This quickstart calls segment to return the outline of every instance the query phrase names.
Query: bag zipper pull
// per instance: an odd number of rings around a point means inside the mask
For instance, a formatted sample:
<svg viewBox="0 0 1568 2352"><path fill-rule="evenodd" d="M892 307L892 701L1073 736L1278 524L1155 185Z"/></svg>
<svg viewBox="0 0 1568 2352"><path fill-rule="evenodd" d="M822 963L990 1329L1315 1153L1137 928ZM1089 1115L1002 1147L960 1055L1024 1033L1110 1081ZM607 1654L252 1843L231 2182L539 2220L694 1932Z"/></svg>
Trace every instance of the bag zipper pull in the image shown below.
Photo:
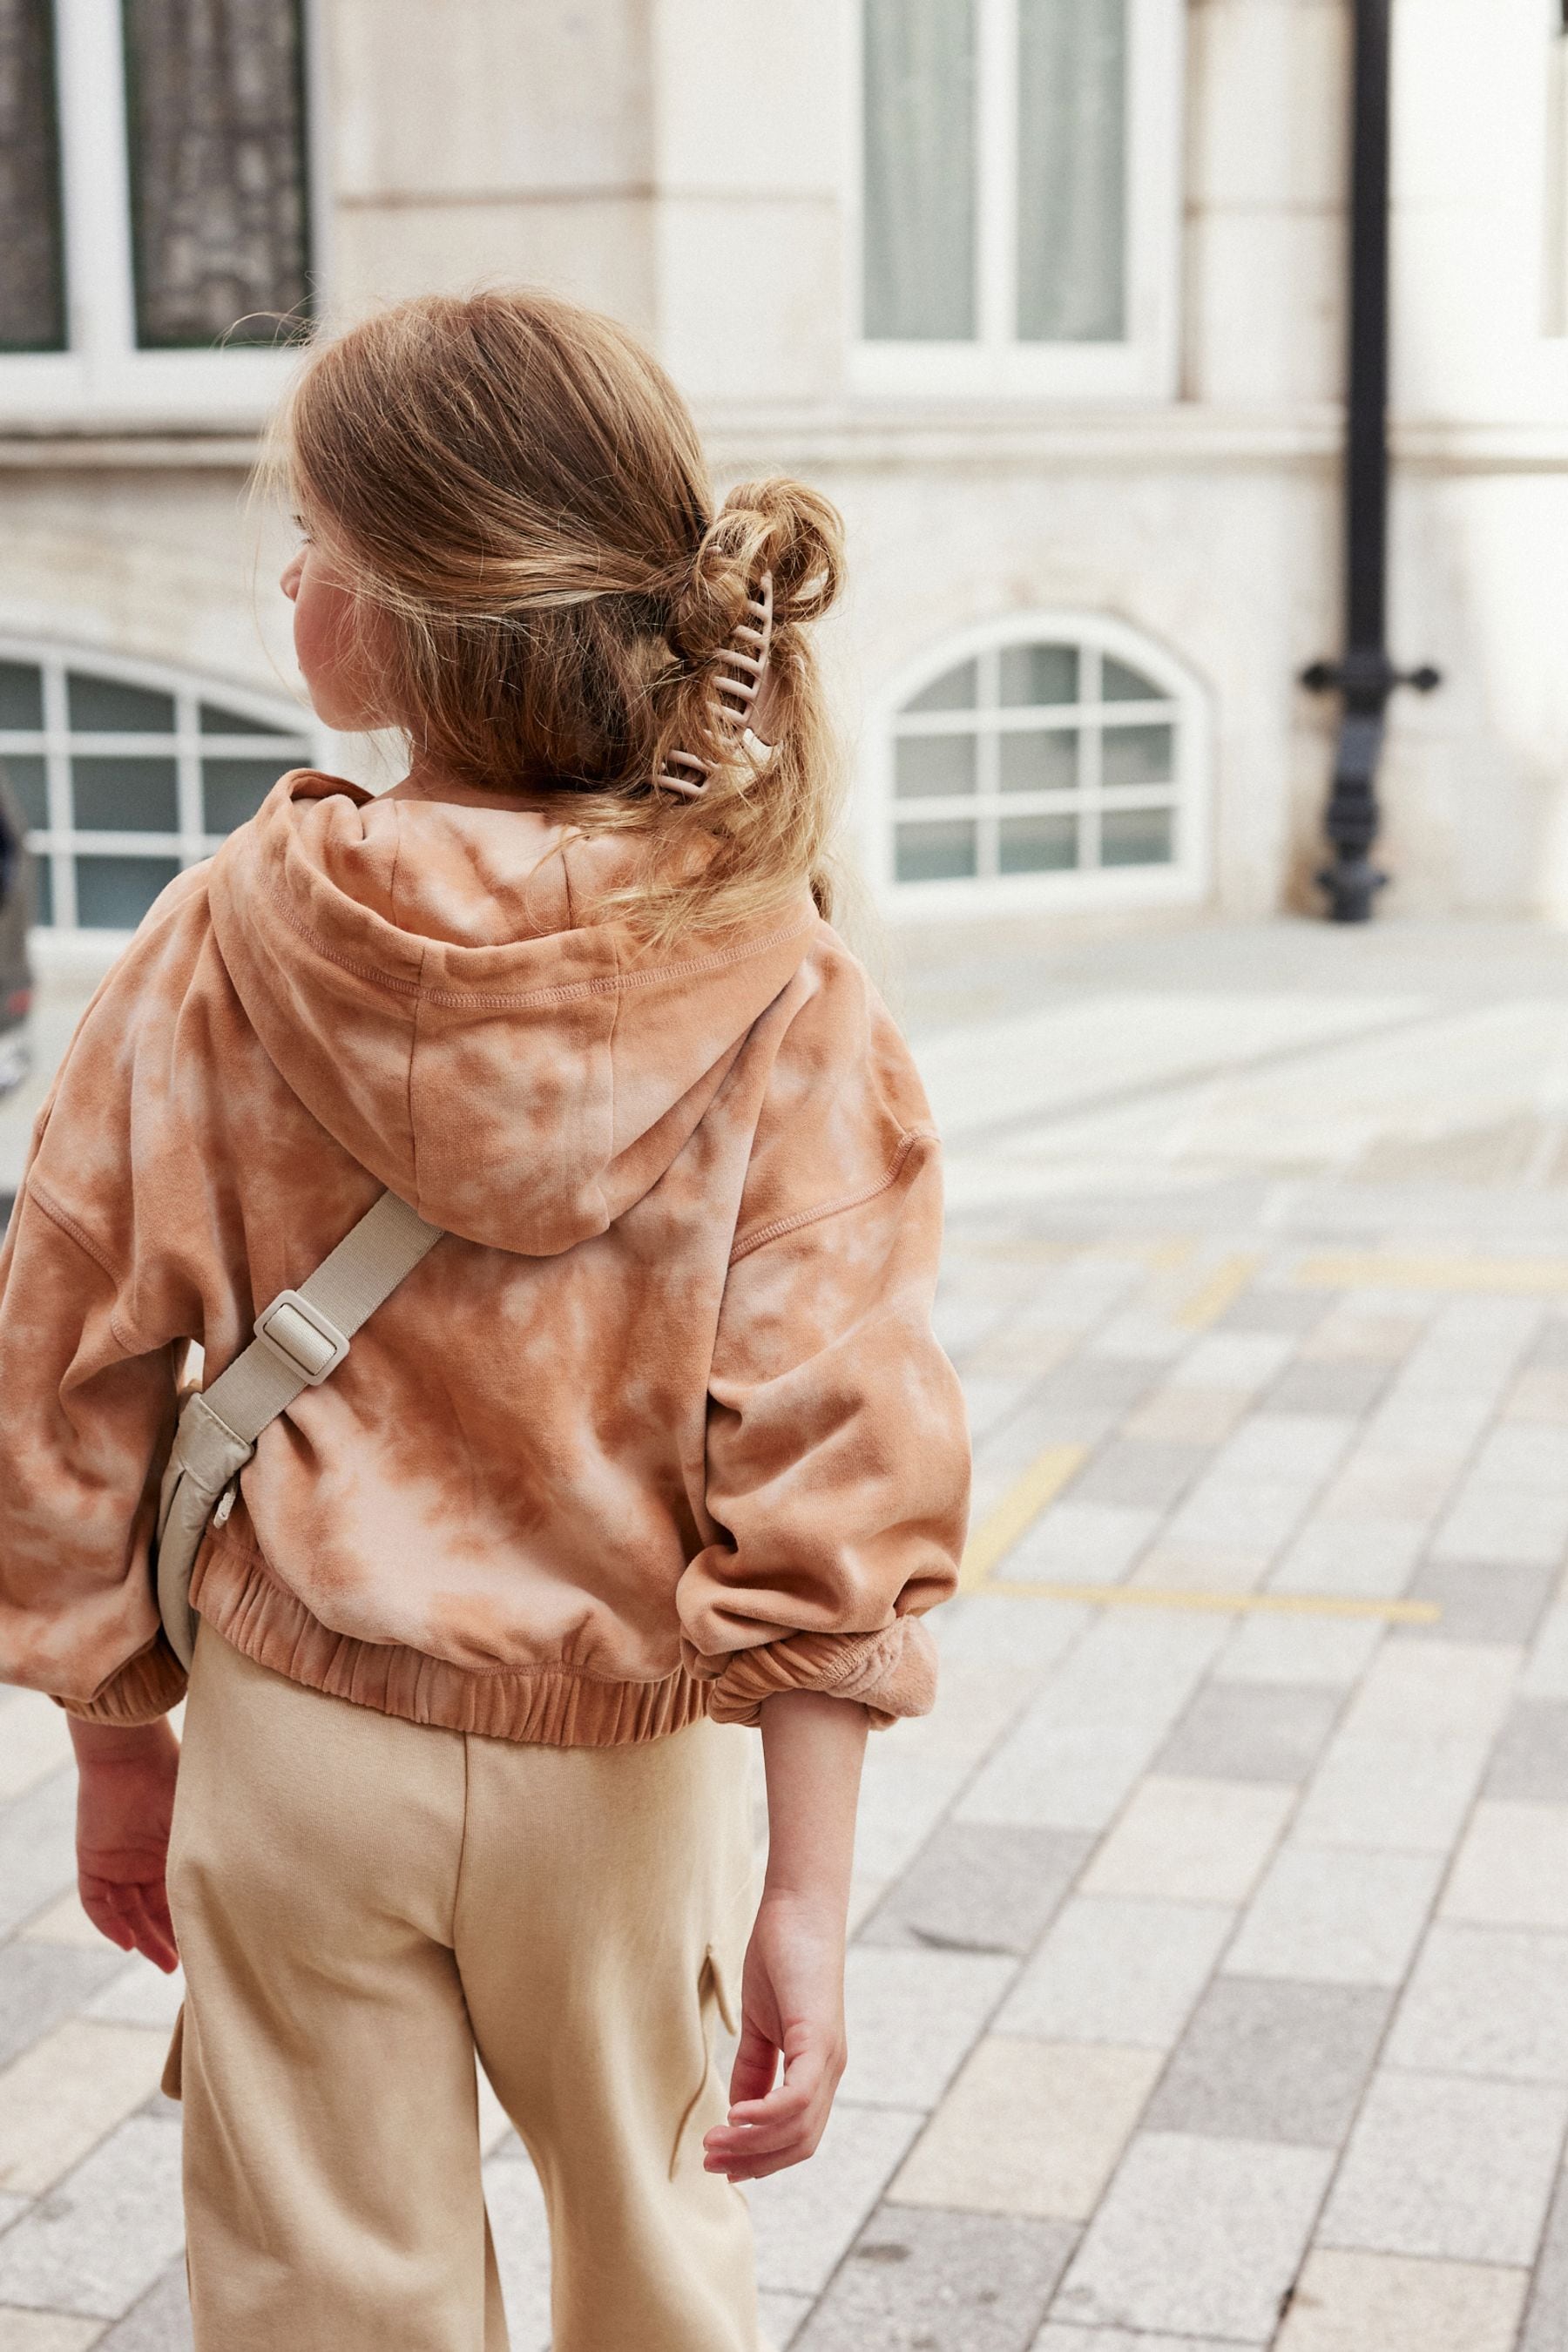
<svg viewBox="0 0 1568 2352"><path fill-rule="evenodd" d="M231 1513L237 1492L237 1480L231 1480L220 1496L212 1516L211 1524L215 1528L221 1528L226 1522Z"/></svg>

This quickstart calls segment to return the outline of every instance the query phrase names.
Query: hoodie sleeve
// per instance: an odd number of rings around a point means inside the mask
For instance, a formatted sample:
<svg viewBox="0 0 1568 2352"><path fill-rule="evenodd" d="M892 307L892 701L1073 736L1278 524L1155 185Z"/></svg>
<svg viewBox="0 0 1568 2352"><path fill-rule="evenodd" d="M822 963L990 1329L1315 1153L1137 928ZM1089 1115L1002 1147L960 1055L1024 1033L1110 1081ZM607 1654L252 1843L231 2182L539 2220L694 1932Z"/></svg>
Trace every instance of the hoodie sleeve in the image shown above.
<svg viewBox="0 0 1568 2352"><path fill-rule="evenodd" d="M731 1262L710 1381L706 1509L718 1535L687 1567L679 1592L687 1666L711 1684L710 1711L719 1720L754 1724L763 1700L774 1694L806 1687L864 1702L878 1725L927 1711L935 1697L935 1655L921 1615L953 1590L967 1515L969 1455L962 1391L930 1327L942 1222L938 1146L900 1040L890 1056L900 1086L846 1132L846 1088L816 1085L791 1160L814 1162L812 1127L851 1181L839 1194L743 1226ZM888 1114L914 1109L923 1123L902 1127Z"/></svg>
<svg viewBox="0 0 1568 2352"><path fill-rule="evenodd" d="M161 1467L172 1437L177 1391L172 1347L144 1348L126 1327L120 1286L90 1236L52 1196L36 1170L18 1197L0 1261L0 1677L56 1696L71 1711L122 1725L153 1720L180 1699L185 1677L158 1626L149 1568Z"/></svg>

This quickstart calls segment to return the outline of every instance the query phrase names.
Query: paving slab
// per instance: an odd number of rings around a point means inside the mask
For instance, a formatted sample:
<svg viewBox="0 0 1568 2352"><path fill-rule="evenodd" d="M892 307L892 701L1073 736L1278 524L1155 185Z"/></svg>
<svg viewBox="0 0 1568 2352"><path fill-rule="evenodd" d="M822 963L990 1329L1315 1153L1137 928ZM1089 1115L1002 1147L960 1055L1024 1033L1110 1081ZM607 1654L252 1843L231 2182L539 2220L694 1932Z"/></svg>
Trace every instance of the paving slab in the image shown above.
<svg viewBox="0 0 1568 2352"><path fill-rule="evenodd" d="M926 2108L935 2105L1014 1979L1016 1963L1007 1956L858 1944L847 1955L846 2001L848 2062L839 2095L858 2105Z"/></svg>
<svg viewBox="0 0 1568 2352"><path fill-rule="evenodd" d="M102 2352L192 2352L194 2337L183 2257L169 2267L144 2296L99 2340ZM514 2352L530 2352L525 2343L514 2347Z"/></svg>
<svg viewBox="0 0 1568 2352"><path fill-rule="evenodd" d="M124 1968L124 1956L100 1937L93 1949L60 1949L16 1938L0 1945L0 2070L55 2026L83 2006Z"/></svg>
<svg viewBox="0 0 1568 2352"><path fill-rule="evenodd" d="M1117 1582L1126 1574L1153 1537L1163 1517L1162 1509L1085 1498L1081 1480L1068 1498L1047 1509L1007 1557L1008 1578L1096 1584Z"/></svg>
<svg viewBox="0 0 1568 2352"><path fill-rule="evenodd" d="M102 2340L103 2327L100 2321L72 2318L57 2314L29 2312L7 2306L0 2309L0 2352L87 2352Z"/></svg>
<svg viewBox="0 0 1568 2352"><path fill-rule="evenodd" d="M1070 2324L1050 2321L1036 2339L1030 2352L1262 2352L1261 2338L1252 2347L1242 2346L1237 2338L1219 2339L1151 2334L1117 2328L1082 2328Z"/></svg>
<svg viewBox="0 0 1568 2352"><path fill-rule="evenodd" d="M1084 1875L1085 1893L1235 1905L1249 1897L1289 1816L1294 1797L1289 1789L1163 1775L1145 1778Z"/></svg>
<svg viewBox="0 0 1568 2352"><path fill-rule="evenodd" d="M1326 2209L1320 2234L1322 2242L1336 2247L1528 2268L1536 2257L1568 2123L1568 2088L1402 2072L1381 2070L1371 2086Z"/></svg>
<svg viewBox="0 0 1568 2352"><path fill-rule="evenodd" d="M1020 1825L948 1821L935 1832L858 1933L861 1943L906 1944L960 1951L1021 1955L1032 1950L1059 1907L1091 1850L1091 1840L1081 1834Z"/></svg>
<svg viewBox="0 0 1568 2352"><path fill-rule="evenodd" d="M1409 1732L1348 1719L1336 1730L1304 1795L1293 1825L1296 1837L1305 1844L1436 1857L1447 1856L1465 1824L1490 1760L1491 1740L1488 1733L1464 1734L1425 1728L1417 1718Z"/></svg>
<svg viewBox="0 0 1568 2352"><path fill-rule="evenodd" d="M1278 2341L1279 2352L1511 2352L1530 2277L1525 2270L1317 2248L1308 2258Z"/></svg>
<svg viewBox="0 0 1568 2352"><path fill-rule="evenodd" d="M1560 2352L1568 2339L1568 2172L1560 2172L1555 2186L1541 2252L1530 2288L1524 2328L1520 2339L1519 2352Z"/></svg>
<svg viewBox="0 0 1568 2352"><path fill-rule="evenodd" d="M179 2190L180 2136L161 2123L135 2117L121 2126L27 2214L0 2238L0 2304L103 2318L117 2318L131 2307L176 2256L184 2239Z"/></svg>
<svg viewBox="0 0 1568 2352"><path fill-rule="evenodd" d="M1518 1564L1492 1559L1472 1560L1439 1555L1426 1559L1405 1589L1406 1599L1437 1605L1443 1638L1510 1644L1524 1644L1532 1641L1557 1585L1557 1570L1552 1566ZM1399 1639L1434 1639L1426 1627L1400 1628Z"/></svg>
<svg viewBox="0 0 1568 2352"><path fill-rule="evenodd" d="M1235 2140L1268 2141L1339 2148L1352 2126L1393 2004L1390 1994L1373 1988L1253 1979L1226 1975L1210 1985L1173 2055L1144 2117L1147 2129Z"/></svg>
<svg viewBox="0 0 1568 2352"><path fill-rule="evenodd" d="M1214 1668L1215 1684L1245 1683L1313 1685L1342 1693L1352 1687L1365 1671L1386 1632L1376 1620L1261 1612L1244 1615Z"/></svg>
<svg viewBox="0 0 1568 2352"><path fill-rule="evenodd" d="M0 1803L5 1803L72 1760L68 1717L43 1694L23 1688L0 1689Z"/></svg>
<svg viewBox="0 0 1568 2352"><path fill-rule="evenodd" d="M1497 1800L1568 1803L1568 1700L1521 1696L1505 1722L1493 1752L1484 1785L1485 1795Z"/></svg>
<svg viewBox="0 0 1568 2352"><path fill-rule="evenodd" d="M1342 1702L1335 1692L1310 1685L1210 1681L1197 1693L1154 1759L1158 1775L1298 1784L1307 1780L1331 1730Z"/></svg>
<svg viewBox="0 0 1568 2352"><path fill-rule="evenodd" d="M511 2158L493 2158L483 2167L484 2191L510 2337L510 2352L549 2352L551 2332L548 2226L542 2191L531 2164Z"/></svg>
<svg viewBox="0 0 1568 2352"><path fill-rule="evenodd" d="M1209 1449L1204 1445L1155 1441L1135 1437L1121 1437L1102 1444L1072 1485L1071 1500L1083 1504L1162 1511L1174 1505L1209 1462Z"/></svg>
<svg viewBox="0 0 1568 2352"><path fill-rule="evenodd" d="M32 2196L46 2190L140 2105L160 2082L169 2037L161 2032L92 2022L68 2018L14 2060L0 2076L0 2188Z"/></svg>
<svg viewBox="0 0 1568 2352"><path fill-rule="evenodd" d="M1084 1895L1075 1897L1063 1910L997 2015L999 2031L1067 2041L1098 2042L1162 2050L1174 2046L1234 1928L1237 1912L1222 1906Z"/></svg>
<svg viewBox="0 0 1568 2352"><path fill-rule="evenodd" d="M816 2296L821 2293L926 2119L919 2110L858 2107L840 2099L812 2162L749 2184L747 2193L756 2235L759 2286L764 2290Z"/></svg>
<svg viewBox="0 0 1568 2352"><path fill-rule="evenodd" d="M1425 1547L1428 1530L1424 1519L1366 1510L1324 1508L1302 1525L1269 1577L1270 1590L1362 1600L1393 1600L1403 1594Z"/></svg>
<svg viewBox="0 0 1568 2352"><path fill-rule="evenodd" d="M1470 2074L1521 2082L1568 2083L1568 1935L1514 1928L1494 1928L1441 1921L1427 1935L1397 2013L1388 2047L1389 2063L1402 2069Z"/></svg>
<svg viewBox="0 0 1568 2352"><path fill-rule="evenodd" d="M765 2293L759 2295L759 2330L762 2352L790 2352L801 2327L813 2308L813 2300L808 2296Z"/></svg>
<svg viewBox="0 0 1568 2352"><path fill-rule="evenodd" d="M800 2352L1027 2352L1077 2236L1067 2225L978 2213L920 2212L884 2208L868 2224L843 2263L823 2301L796 2340Z"/></svg>
<svg viewBox="0 0 1568 2352"><path fill-rule="evenodd" d="M11 1931L74 1884L76 1874L74 1857L75 1769L68 1766L35 1783L0 1811L0 1937Z"/></svg>
<svg viewBox="0 0 1568 2352"><path fill-rule="evenodd" d="M1051 2316L1152 2332L1227 2337L1255 2344L1270 2340L1284 2296L1296 2273L1333 2160L1328 2151L1185 2135L1145 2133L1135 2137L1061 2287Z"/></svg>
<svg viewBox="0 0 1568 2352"><path fill-rule="evenodd" d="M1478 1805L1458 1852L1440 1906L1444 1917L1500 1926L1515 1925L1568 1931L1568 1805L1485 1801Z"/></svg>
<svg viewBox="0 0 1568 2352"><path fill-rule="evenodd" d="M1243 1975L1346 1985L1395 1986L1404 1979L1425 1927L1441 1880L1443 1859L1436 1855L1342 1850L1308 1845L1293 1836L1279 1849L1242 1921L1225 1965Z"/></svg>
<svg viewBox="0 0 1568 2352"><path fill-rule="evenodd" d="M889 2202L1081 2221L1090 2217L1152 2090L1163 2062L1160 2053L1147 2050L1063 2043L994 2035L978 2043L891 2185Z"/></svg>

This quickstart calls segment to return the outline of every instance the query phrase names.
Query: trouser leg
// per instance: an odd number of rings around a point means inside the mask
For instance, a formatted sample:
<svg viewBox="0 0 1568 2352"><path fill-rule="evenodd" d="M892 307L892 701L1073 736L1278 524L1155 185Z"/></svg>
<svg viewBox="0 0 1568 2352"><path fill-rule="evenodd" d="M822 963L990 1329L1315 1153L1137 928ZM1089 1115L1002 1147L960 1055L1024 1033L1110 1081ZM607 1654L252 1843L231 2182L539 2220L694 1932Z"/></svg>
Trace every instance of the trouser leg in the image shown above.
<svg viewBox="0 0 1568 2352"><path fill-rule="evenodd" d="M703 1724L642 1747L559 1751L470 1738L468 1835L456 1912L456 1947L474 2032L489 2076L533 2155L550 2211L554 2352L756 2352L755 2287L749 2218L740 2191L701 2167L701 2136L725 2111L725 2089L710 2056L720 2002L730 1998L750 1904L750 1838L746 1736Z"/></svg>
<svg viewBox="0 0 1568 2352"><path fill-rule="evenodd" d="M450 1938L463 1823L465 1766L461 1736L405 1724L302 1688L252 1664L204 1627L198 1639L178 1784L168 1881L187 1986L181 2053L189 2273L197 2352L505 2352L482 2200L472 2038Z"/></svg>

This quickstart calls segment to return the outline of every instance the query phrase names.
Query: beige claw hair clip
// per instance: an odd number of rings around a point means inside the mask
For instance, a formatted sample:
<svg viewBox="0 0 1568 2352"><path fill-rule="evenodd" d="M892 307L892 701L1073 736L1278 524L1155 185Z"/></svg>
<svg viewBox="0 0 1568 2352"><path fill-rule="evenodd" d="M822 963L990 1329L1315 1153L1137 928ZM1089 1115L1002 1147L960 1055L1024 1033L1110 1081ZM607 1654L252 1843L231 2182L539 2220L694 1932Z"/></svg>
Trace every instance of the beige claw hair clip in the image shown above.
<svg viewBox="0 0 1568 2352"><path fill-rule="evenodd" d="M762 723L771 698L769 667L773 625L772 572L763 572L756 587L748 592L746 610L721 657L722 667L715 688L714 701L722 724L739 741L749 734L765 742ZM686 797L698 797L706 786L709 764L683 751L672 750L656 781L663 787Z"/></svg>

